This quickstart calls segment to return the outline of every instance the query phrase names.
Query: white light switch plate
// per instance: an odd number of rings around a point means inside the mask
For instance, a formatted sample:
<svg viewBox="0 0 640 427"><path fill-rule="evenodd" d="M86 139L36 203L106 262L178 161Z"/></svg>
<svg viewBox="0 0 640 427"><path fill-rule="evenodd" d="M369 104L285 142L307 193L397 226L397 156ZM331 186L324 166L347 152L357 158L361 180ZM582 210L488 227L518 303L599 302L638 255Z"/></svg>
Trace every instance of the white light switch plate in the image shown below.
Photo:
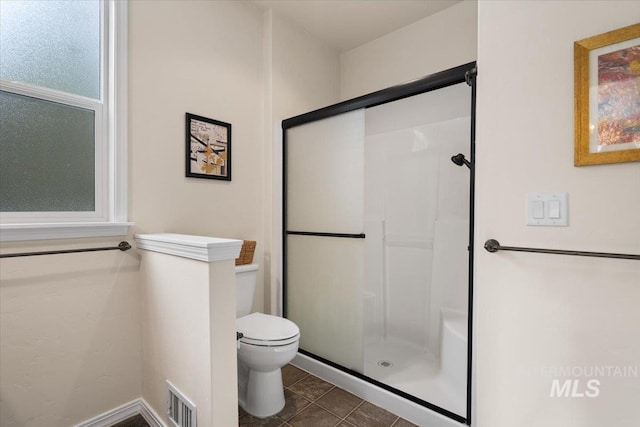
<svg viewBox="0 0 640 427"><path fill-rule="evenodd" d="M538 226L568 226L568 193L527 193L526 198L527 225ZM543 213L542 218L540 212L541 208Z"/></svg>

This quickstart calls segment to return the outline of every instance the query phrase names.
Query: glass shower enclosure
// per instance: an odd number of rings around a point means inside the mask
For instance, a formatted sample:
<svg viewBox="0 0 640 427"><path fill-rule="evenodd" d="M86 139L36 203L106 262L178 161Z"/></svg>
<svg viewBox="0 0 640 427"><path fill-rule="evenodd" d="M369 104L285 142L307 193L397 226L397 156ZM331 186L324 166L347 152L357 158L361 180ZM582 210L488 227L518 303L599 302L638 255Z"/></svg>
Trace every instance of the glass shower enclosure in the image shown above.
<svg viewBox="0 0 640 427"><path fill-rule="evenodd" d="M473 245L473 180L475 97L475 63L471 63L409 83L288 119L283 122L283 200L283 314L301 327L300 352L463 423L470 423L470 334Z"/></svg>

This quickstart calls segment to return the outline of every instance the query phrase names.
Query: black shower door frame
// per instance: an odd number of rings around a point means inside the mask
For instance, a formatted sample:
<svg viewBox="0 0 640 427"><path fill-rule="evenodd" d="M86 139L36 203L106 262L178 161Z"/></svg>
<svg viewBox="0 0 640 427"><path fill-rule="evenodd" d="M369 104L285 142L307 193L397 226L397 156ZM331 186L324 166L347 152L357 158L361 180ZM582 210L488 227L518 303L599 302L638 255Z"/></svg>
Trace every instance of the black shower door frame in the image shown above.
<svg viewBox="0 0 640 427"><path fill-rule="evenodd" d="M364 233L352 234L289 230L287 226L287 131L291 128L363 108L369 108L465 82L471 87L470 115L471 119L470 134L470 176L468 284L467 395L466 418L371 378L302 349L298 349L300 353L375 385L459 422L471 425L472 370L473 318L473 274L474 252L474 214L475 158L476 98L476 81L477 71L476 62L471 62L466 64L433 74L412 82L391 87L293 117L282 121L283 139L282 163L283 167L282 243L283 257L282 280L282 299L283 317L287 317L286 291L287 287L287 235L301 235L365 239Z"/></svg>

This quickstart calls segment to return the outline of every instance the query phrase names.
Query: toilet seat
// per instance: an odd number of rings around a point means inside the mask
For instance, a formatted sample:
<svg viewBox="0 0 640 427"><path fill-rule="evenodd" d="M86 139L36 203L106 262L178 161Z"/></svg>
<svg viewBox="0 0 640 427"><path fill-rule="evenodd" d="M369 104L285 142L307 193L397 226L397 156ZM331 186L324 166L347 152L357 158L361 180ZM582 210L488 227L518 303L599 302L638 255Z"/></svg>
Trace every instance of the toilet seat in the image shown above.
<svg viewBox="0 0 640 427"><path fill-rule="evenodd" d="M239 342L250 345L270 347L287 345L296 342L299 338L299 327L289 320L284 318L260 313L254 313L241 317L236 320L237 331L243 334L243 338Z"/></svg>

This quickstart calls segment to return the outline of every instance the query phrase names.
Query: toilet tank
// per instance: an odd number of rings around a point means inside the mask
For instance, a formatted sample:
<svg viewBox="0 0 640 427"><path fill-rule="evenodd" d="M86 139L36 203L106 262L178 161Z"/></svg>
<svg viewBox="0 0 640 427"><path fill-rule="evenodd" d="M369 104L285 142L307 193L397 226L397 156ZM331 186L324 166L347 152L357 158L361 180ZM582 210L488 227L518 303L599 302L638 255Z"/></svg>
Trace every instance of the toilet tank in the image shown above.
<svg viewBox="0 0 640 427"><path fill-rule="evenodd" d="M236 318L248 315L252 310L256 286L257 281L258 265L256 264L250 264L248 265L240 265L235 267L236 275Z"/></svg>

